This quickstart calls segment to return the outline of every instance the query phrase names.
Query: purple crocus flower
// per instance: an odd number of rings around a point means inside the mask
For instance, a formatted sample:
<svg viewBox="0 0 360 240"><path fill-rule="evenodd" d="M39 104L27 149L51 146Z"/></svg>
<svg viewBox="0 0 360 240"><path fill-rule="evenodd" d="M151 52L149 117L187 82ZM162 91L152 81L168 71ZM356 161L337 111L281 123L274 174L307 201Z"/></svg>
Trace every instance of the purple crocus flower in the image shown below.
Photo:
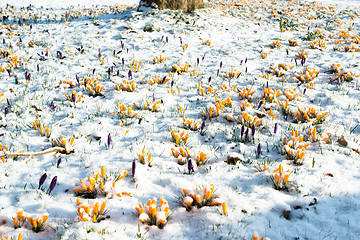
<svg viewBox="0 0 360 240"><path fill-rule="evenodd" d="M248 60L248 59L246 56L245 63L246 64Z"/></svg>
<svg viewBox="0 0 360 240"><path fill-rule="evenodd" d="M298 64L297 63L297 59L295 59L295 61L296 67Z"/></svg>
<svg viewBox="0 0 360 240"><path fill-rule="evenodd" d="M5 118L6 116L9 112L8 106L7 108L6 106L4 111L5 113Z"/></svg>
<svg viewBox="0 0 360 240"><path fill-rule="evenodd" d="M267 80L266 84L266 88L269 88L269 85Z"/></svg>
<svg viewBox="0 0 360 240"><path fill-rule="evenodd" d="M161 38L161 43L163 41L164 37L163 35Z"/></svg>
<svg viewBox="0 0 360 240"><path fill-rule="evenodd" d="M107 143L108 145L108 150L110 148L111 140L111 135L109 132L108 137Z"/></svg>
<svg viewBox="0 0 360 240"><path fill-rule="evenodd" d="M76 79L79 86L80 86L80 79L78 75L76 75Z"/></svg>
<svg viewBox="0 0 360 240"><path fill-rule="evenodd" d="M248 69L247 71L248 68L246 66L245 72L247 75Z"/></svg>
<svg viewBox="0 0 360 240"><path fill-rule="evenodd" d="M94 75L96 70L96 69L94 67L93 72Z"/></svg>
<svg viewBox="0 0 360 240"><path fill-rule="evenodd" d="M205 53L202 58L202 60L203 62L206 55Z"/></svg>
<svg viewBox="0 0 360 240"><path fill-rule="evenodd" d="M174 83L173 79L171 82L171 89L173 87Z"/></svg>
<svg viewBox="0 0 360 240"><path fill-rule="evenodd" d="M254 139L255 131L256 131L255 128L255 124L253 124L251 128L251 133Z"/></svg>
<svg viewBox="0 0 360 240"><path fill-rule="evenodd" d="M166 79L166 76L164 76L161 83L164 84Z"/></svg>
<svg viewBox="0 0 360 240"><path fill-rule="evenodd" d="M168 36L166 36L166 43L168 43Z"/></svg>
<svg viewBox="0 0 360 240"><path fill-rule="evenodd" d="M188 161L188 170L190 175L192 171L193 172L194 172L194 168L192 162L192 161L190 158Z"/></svg>
<svg viewBox="0 0 360 240"><path fill-rule="evenodd" d="M243 61L242 59L240 62L240 65L242 65Z"/></svg>
<svg viewBox="0 0 360 240"><path fill-rule="evenodd" d="M142 118L140 118L138 124L141 124L142 120Z"/></svg>
<svg viewBox="0 0 360 240"><path fill-rule="evenodd" d="M61 164L62 160L60 157L57 162L57 168L59 168L60 164Z"/></svg>
<svg viewBox="0 0 360 240"><path fill-rule="evenodd" d="M57 176L55 176L52 180L50 184L49 191L48 195L50 195L50 194L55 187L57 182Z"/></svg>
<svg viewBox="0 0 360 240"><path fill-rule="evenodd" d="M245 136L244 140L246 143L248 136L249 132L249 128L247 128L245 132Z"/></svg>
<svg viewBox="0 0 360 240"><path fill-rule="evenodd" d="M99 53L99 58L101 58L101 49L100 47L98 51Z"/></svg>
<svg viewBox="0 0 360 240"><path fill-rule="evenodd" d="M199 58L197 58L197 65L199 65Z"/></svg>
<svg viewBox="0 0 360 240"><path fill-rule="evenodd" d="M129 79L132 78L132 71L130 70L129 69L128 76Z"/></svg>
<svg viewBox="0 0 360 240"><path fill-rule="evenodd" d="M153 97L152 95L153 99L153 101L154 103L156 99L155 98L155 93L153 91Z"/></svg>
<svg viewBox="0 0 360 240"><path fill-rule="evenodd" d="M136 165L136 161L134 160L133 159L132 166L132 176L134 179L135 175Z"/></svg>
<svg viewBox="0 0 360 240"><path fill-rule="evenodd" d="M210 83L212 79L211 75L208 80L208 83Z"/></svg>
<svg viewBox="0 0 360 240"><path fill-rule="evenodd" d="M203 132L203 131L205 127L205 121L203 121L200 129L200 133L202 136Z"/></svg>
<svg viewBox="0 0 360 240"><path fill-rule="evenodd" d="M257 155L259 156L261 153L261 145L259 142L257 149Z"/></svg>
<svg viewBox="0 0 360 240"><path fill-rule="evenodd" d="M55 108L54 101L51 101L50 107L55 111Z"/></svg>
<svg viewBox="0 0 360 240"><path fill-rule="evenodd" d="M278 126L277 122L276 124L275 122L274 130L274 134L276 134Z"/></svg>
<svg viewBox="0 0 360 240"><path fill-rule="evenodd" d="M10 77L11 71L11 69L6 69Z"/></svg>
<svg viewBox="0 0 360 240"><path fill-rule="evenodd" d="M40 70L40 67L38 63L37 65L37 72L41 71Z"/></svg>
<svg viewBox="0 0 360 240"><path fill-rule="evenodd" d="M305 88L303 92L303 96L306 92L307 88Z"/></svg>
<svg viewBox="0 0 360 240"><path fill-rule="evenodd" d="M287 56L289 53L288 49L287 48L286 50Z"/></svg>
<svg viewBox="0 0 360 240"><path fill-rule="evenodd" d="M72 93L72 100L74 104L76 102L76 98L74 93Z"/></svg>
<svg viewBox="0 0 360 240"><path fill-rule="evenodd" d="M222 67L222 60L220 63L220 70Z"/></svg>
<svg viewBox="0 0 360 240"><path fill-rule="evenodd" d="M241 75L241 72L239 72L237 76L237 80Z"/></svg>
<svg viewBox="0 0 360 240"><path fill-rule="evenodd" d="M241 139L242 139L245 129L244 125L243 124L241 128L240 135Z"/></svg>
<svg viewBox="0 0 360 240"><path fill-rule="evenodd" d="M40 189L40 188L43 184L47 177L47 175L45 172L41 177L39 181L39 185L38 189Z"/></svg>
<svg viewBox="0 0 360 240"><path fill-rule="evenodd" d="M217 76L219 76L220 69L218 69L217 72Z"/></svg>
<svg viewBox="0 0 360 240"><path fill-rule="evenodd" d="M258 109L262 106L263 102L262 99L259 103L258 108L256 109Z"/></svg>
<svg viewBox="0 0 360 240"><path fill-rule="evenodd" d="M125 63L125 59L123 57L122 59L122 65L126 64Z"/></svg>

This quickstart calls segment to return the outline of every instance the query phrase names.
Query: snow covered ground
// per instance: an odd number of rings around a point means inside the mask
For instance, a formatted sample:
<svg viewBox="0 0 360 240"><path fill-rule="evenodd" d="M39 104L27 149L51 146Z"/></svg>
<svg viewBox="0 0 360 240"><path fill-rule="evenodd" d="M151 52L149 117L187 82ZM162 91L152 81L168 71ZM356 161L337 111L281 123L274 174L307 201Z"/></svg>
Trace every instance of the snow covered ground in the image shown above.
<svg viewBox="0 0 360 240"><path fill-rule="evenodd" d="M274 239L357 239L360 234L358 222L360 199L360 112L359 81L360 9L355 2L343 2L339 5L282 1L207 2L206 7L189 14L170 10L137 12L133 7L138 1L26 1L1 1L0 42L0 173L0 237L17 238L21 232L23 239L131 239L136 238L159 239L250 239L253 232ZM156 197L160 206L156 215L158 220L169 214L163 229L140 222L136 207ZM85 221L92 211L87 212L87 205L94 209L95 201L106 202L107 212ZM49 216L43 226L33 226L37 216ZM125 170L128 174L112 186L111 180ZM102 169L106 169L105 186L93 182L102 181ZM39 190L39 182L45 172L47 177ZM189 211L183 206L188 201L193 201ZM194 171L188 170L190 158ZM197 208L192 205L215 205ZM32 217L22 222L22 216ZM15 216L19 227L14 227ZM90 188L97 188L97 194Z"/></svg>

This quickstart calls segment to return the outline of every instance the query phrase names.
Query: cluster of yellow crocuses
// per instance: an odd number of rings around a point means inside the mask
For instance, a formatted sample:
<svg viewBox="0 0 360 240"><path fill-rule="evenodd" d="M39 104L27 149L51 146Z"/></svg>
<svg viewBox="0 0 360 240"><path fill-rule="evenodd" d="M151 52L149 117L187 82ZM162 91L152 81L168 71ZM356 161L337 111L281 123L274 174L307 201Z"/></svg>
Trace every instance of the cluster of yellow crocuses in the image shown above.
<svg viewBox="0 0 360 240"><path fill-rule="evenodd" d="M85 204L79 199L77 199L78 211L78 213L80 217L80 221L87 222L87 221L91 221L95 223L105 219L105 215L108 211L106 208L106 201L101 201L95 200L89 205Z"/></svg>
<svg viewBox="0 0 360 240"><path fill-rule="evenodd" d="M146 223L150 225L154 225L160 227L158 228L163 228L165 225L167 221L169 214L170 209L167 201L164 197L160 197L160 204L158 207L158 203L156 198L148 200L147 204L143 206L141 203L137 204L136 208L135 208L139 216L139 220L143 223Z"/></svg>
<svg viewBox="0 0 360 240"><path fill-rule="evenodd" d="M25 213L22 209L17 212L17 216L13 218L14 226L16 228L30 226L33 231L38 232L44 229L44 224L48 219L49 215L48 214L40 215L36 216Z"/></svg>

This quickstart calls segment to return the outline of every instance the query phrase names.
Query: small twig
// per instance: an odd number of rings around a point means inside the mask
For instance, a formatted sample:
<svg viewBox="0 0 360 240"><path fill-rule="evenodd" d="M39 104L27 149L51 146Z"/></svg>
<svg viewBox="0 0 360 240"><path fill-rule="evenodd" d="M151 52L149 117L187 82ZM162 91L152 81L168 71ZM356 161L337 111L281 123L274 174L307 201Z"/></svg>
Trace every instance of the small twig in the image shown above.
<svg viewBox="0 0 360 240"><path fill-rule="evenodd" d="M16 153L12 153L5 151L2 152L4 153L0 155L0 158L5 157L12 157L14 158L22 156L28 156L32 157L46 154L55 152L66 153L66 149L62 147L55 147L39 152L28 152Z"/></svg>

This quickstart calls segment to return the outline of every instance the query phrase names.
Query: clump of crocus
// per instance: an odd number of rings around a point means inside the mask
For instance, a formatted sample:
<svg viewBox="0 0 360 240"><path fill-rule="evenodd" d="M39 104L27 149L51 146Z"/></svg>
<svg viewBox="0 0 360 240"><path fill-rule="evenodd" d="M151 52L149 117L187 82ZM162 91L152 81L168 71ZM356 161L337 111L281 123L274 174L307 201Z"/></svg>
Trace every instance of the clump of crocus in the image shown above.
<svg viewBox="0 0 360 240"><path fill-rule="evenodd" d="M74 90L73 89L70 95L69 95L65 93L65 98L69 101L74 103L79 102L81 102L83 100L84 96L80 93L79 93Z"/></svg>
<svg viewBox="0 0 360 240"><path fill-rule="evenodd" d="M144 105L143 103L143 108L144 110L148 110L152 112L156 112L160 110L158 110L158 105L164 101L160 100L159 100L155 102L152 104L150 104L150 101L146 99ZM137 103L133 103L134 107L138 108L136 109L141 109L141 106L136 104Z"/></svg>
<svg viewBox="0 0 360 240"><path fill-rule="evenodd" d="M262 59L266 59L268 55L268 53L261 51L261 55Z"/></svg>
<svg viewBox="0 0 360 240"><path fill-rule="evenodd" d="M160 54L160 56L158 56L154 57L153 62L154 64L158 63L162 63L166 61L168 59Z"/></svg>
<svg viewBox="0 0 360 240"><path fill-rule="evenodd" d="M202 40L202 44L205 45L210 46L211 45L211 41L209 40Z"/></svg>
<svg viewBox="0 0 360 240"><path fill-rule="evenodd" d="M324 133L319 135L316 128L309 128L307 132L308 132L308 135L306 136L310 141L315 142L319 141L326 142L329 140L330 134L329 132L324 132Z"/></svg>
<svg viewBox="0 0 360 240"><path fill-rule="evenodd" d="M263 113L266 114L268 114L270 118L272 119L270 120L274 120L276 116L276 113L271 109L273 108L270 108L268 113L267 113L265 109L263 109Z"/></svg>
<svg viewBox="0 0 360 240"><path fill-rule="evenodd" d="M283 164L279 164L279 167L274 170L273 173L275 173L275 175L271 175L271 179L273 182L276 190L283 190L288 188L287 184L288 182L290 171L289 169L285 171L282 165Z"/></svg>
<svg viewBox="0 0 360 240"><path fill-rule="evenodd" d="M209 107L202 111L202 113L205 118L205 119L209 119L214 118L219 116L221 110L223 110L224 106L225 105L220 105L220 104L218 101L215 106L215 108L212 106Z"/></svg>
<svg viewBox="0 0 360 240"><path fill-rule="evenodd" d="M251 100L252 96L256 91L254 90L252 90L249 88L244 87L243 89L238 89L239 95L242 98L240 99L244 99Z"/></svg>
<svg viewBox="0 0 360 240"><path fill-rule="evenodd" d="M43 231L45 222L47 221L49 216L48 214L40 215L31 215L24 212L22 209L17 212L17 216L13 218L15 228L24 227L28 227L30 228L35 232Z"/></svg>
<svg viewBox="0 0 360 240"><path fill-rule="evenodd" d="M296 58L303 60L307 58L307 52L303 49L302 51L298 51L295 55Z"/></svg>
<svg viewBox="0 0 360 240"><path fill-rule="evenodd" d="M252 240L271 240L270 238L266 237L261 237L261 239L260 238L258 233L254 231L252 234Z"/></svg>
<svg viewBox="0 0 360 240"><path fill-rule="evenodd" d="M243 111L239 119L239 123L240 123L244 126L250 128L254 125L256 128L261 122L261 121L256 115L255 117L251 116L248 112L244 111Z"/></svg>
<svg viewBox="0 0 360 240"><path fill-rule="evenodd" d="M74 82L75 81L69 80L71 81L67 81L65 78L64 80L60 80L60 85L64 87L65 88L69 88L74 87L76 86Z"/></svg>
<svg viewBox="0 0 360 240"><path fill-rule="evenodd" d="M334 77L329 77L330 83L336 82L339 84L340 84L345 81L348 82L350 82L356 78L359 78L360 76L350 71L346 71L345 69L341 68L340 69L341 65L339 64L332 64L330 68L329 73L336 74L337 76L333 78Z"/></svg>
<svg viewBox="0 0 360 240"><path fill-rule="evenodd" d="M213 184L209 184L202 188L201 188L196 185L192 188L191 189L183 188L183 193L181 197L180 198L182 205L189 211L194 207L200 208L204 206L217 206L222 205L223 211L223 212L226 216L227 212L227 208L225 202L218 199L218 195L214 193L214 186Z"/></svg>
<svg viewBox="0 0 360 240"><path fill-rule="evenodd" d="M8 147L5 145L0 144L0 151L8 151ZM3 159L1 159L3 163L6 161L5 155L4 157L1 158Z"/></svg>
<svg viewBox="0 0 360 240"><path fill-rule="evenodd" d="M294 114L294 118L297 122L301 123L306 122L311 122L313 126L314 125L322 123L324 120L325 122L325 118L328 113L329 112L316 112L316 110L312 107L307 107L309 108L304 110L299 107L297 108L298 112Z"/></svg>
<svg viewBox="0 0 360 240"><path fill-rule="evenodd" d="M238 70L234 69L232 70L230 70L227 74L223 74L223 77L229 80L234 79L232 78L238 77L240 76L240 72Z"/></svg>
<svg viewBox="0 0 360 240"><path fill-rule="evenodd" d="M247 99L245 100L240 103L240 107L241 111L245 111L247 107L248 108L253 108L254 106L254 104L250 104Z"/></svg>
<svg viewBox="0 0 360 240"><path fill-rule="evenodd" d="M183 124L185 129L189 129L190 130L195 131L199 129L201 124L201 120L197 121L192 120L194 119L189 118L185 118L185 116L183 116Z"/></svg>
<svg viewBox="0 0 360 240"><path fill-rule="evenodd" d="M22 235L23 234L19 233L17 240L22 240ZM2 237L1 240L9 240L9 239L8 235L7 237ZM16 238L11 238L11 240L14 240L12 239L16 240L14 239Z"/></svg>
<svg viewBox="0 0 360 240"><path fill-rule="evenodd" d="M199 95L204 96L206 94L217 94L215 93L219 90L217 89L213 89L213 87L211 86L209 86L206 88L207 87L203 88L200 81L198 84L198 91Z"/></svg>
<svg viewBox="0 0 360 240"><path fill-rule="evenodd" d="M140 69L140 67L142 63L142 61L138 62L137 63L135 59L133 59L132 64L130 66L130 70L134 72L138 72Z"/></svg>
<svg viewBox="0 0 360 240"><path fill-rule="evenodd" d="M314 49L326 49L327 47L325 41L321 39L317 39L316 41L315 39L313 40L308 44L307 45L309 48Z"/></svg>
<svg viewBox="0 0 360 240"><path fill-rule="evenodd" d="M205 164L206 163L208 159L207 154L203 153L205 152L199 152L201 153L197 156L196 157L196 162L198 166L201 165Z"/></svg>
<svg viewBox="0 0 360 240"><path fill-rule="evenodd" d="M160 85L165 84L171 80L169 77L163 76L165 77L160 77L160 75L156 75L151 79L149 80L148 84L151 85L157 84ZM145 79L143 79L143 83L145 83Z"/></svg>
<svg viewBox="0 0 360 240"><path fill-rule="evenodd" d="M138 203L138 204L135 208L139 216L139 220L143 223L147 223L149 225L153 225L157 226L161 229L162 228L166 225L170 210L168 203L164 197L160 197L160 206L157 206L157 199L155 198L151 200L148 201L146 205L143 206L142 204Z"/></svg>
<svg viewBox="0 0 360 240"><path fill-rule="evenodd" d="M276 41L272 41L272 43L270 43L270 47L273 48L275 48L280 49L281 45L281 44L277 39Z"/></svg>
<svg viewBox="0 0 360 240"><path fill-rule="evenodd" d="M148 153L146 156L146 153L145 146L142 150L142 154L138 154L139 162L144 165L145 164L146 164L150 165L151 163L151 153Z"/></svg>
<svg viewBox="0 0 360 240"><path fill-rule="evenodd" d="M73 146L74 140L75 138L73 137L72 136L70 140L67 140L64 136L60 136L60 138L56 139L53 140L53 146L57 146L61 147L65 149L65 153L69 154L70 153L73 151L72 144Z"/></svg>
<svg viewBox="0 0 360 240"><path fill-rule="evenodd" d="M295 74L294 77L298 79L300 81L304 83L307 83L315 79L318 75L320 71L320 69L316 67L312 68L311 69L308 65L305 70L305 73L304 71L300 71L300 74Z"/></svg>
<svg viewBox="0 0 360 240"><path fill-rule="evenodd" d="M118 101L116 102L117 106L117 110L118 111L109 113L112 114L117 113L118 117L123 119L126 118L135 118L137 115L137 113L133 113L132 110L132 105L128 107L127 108L125 104L121 104L121 106Z"/></svg>
<svg viewBox="0 0 360 240"><path fill-rule="evenodd" d="M297 95L296 92L296 88L292 88L291 90L291 88L287 88L285 92L285 94L286 98L290 101L294 100Z"/></svg>
<svg viewBox="0 0 360 240"><path fill-rule="evenodd" d="M38 130L40 132L41 136L47 136L49 138L51 134L50 129L41 121L36 120L33 122L33 126L34 130Z"/></svg>
<svg viewBox="0 0 360 240"><path fill-rule="evenodd" d="M312 31L308 31L308 32L305 39L310 41L316 39L324 39L325 35L324 36L324 31L319 29L315 29L315 30L311 32Z"/></svg>
<svg viewBox="0 0 360 240"><path fill-rule="evenodd" d="M96 201L98 200L93 201L90 205L85 204L79 199L77 199L78 211L78 213L80 217L80 221L86 222L91 221L94 223L99 222L107 218L106 213L107 215L108 210L106 208L106 201Z"/></svg>
<svg viewBox="0 0 360 240"><path fill-rule="evenodd" d="M91 84L87 85L87 91L88 89L90 91L90 95L94 97L99 96L103 96L102 91L104 90L104 86L102 84L98 83L97 83L93 85Z"/></svg>
<svg viewBox="0 0 360 240"><path fill-rule="evenodd" d="M174 149L175 148L171 148L172 154L174 157L178 159L178 163L181 165L185 164L186 161L185 160L189 158L190 158L190 154L188 150L188 149L181 147L180 146L179 151ZM183 159L184 158L186 159Z"/></svg>
<svg viewBox="0 0 360 240"><path fill-rule="evenodd" d="M187 141L189 137L189 133L187 133L184 131L183 131L179 134L180 133L175 133L177 132L173 129L171 132L172 140L176 145L186 145Z"/></svg>
<svg viewBox="0 0 360 240"><path fill-rule="evenodd" d="M272 102L277 100L277 97L281 96L282 94L280 90L273 89L270 87L264 87L263 99L263 103L264 105L265 101Z"/></svg>
<svg viewBox="0 0 360 240"><path fill-rule="evenodd" d="M289 44L289 46L301 46L297 39L293 38L295 39L290 39L288 40Z"/></svg>
<svg viewBox="0 0 360 240"><path fill-rule="evenodd" d="M132 92L136 90L136 88L138 88L134 80L130 81L126 80L125 79L121 85L117 84L116 85L116 90L121 91L119 90L130 92Z"/></svg>
<svg viewBox="0 0 360 240"><path fill-rule="evenodd" d="M175 64L177 65L173 65L172 70L174 72L175 72L180 75L185 72L187 72L189 68L189 64L187 63L179 65L181 64L179 63Z"/></svg>
<svg viewBox="0 0 360 240"><path fill-rule="evenodd" d="M289 159L294 160L295 165L296 164L302 164L304 160L305 152L305 148L309 146L311 142L303 142L304 138L303 136L299 136L299 134L298 130L292 130L289 140L285 137L284 136L283 143L285 152Z"/></svg>
<svg viewBox="0 0 360 240"><path fill-rule="evenodd" d="M76 184L73 192L78 196L86 198L94 198L99 195L102 196L106 196L107 198L120 197L123 195L131 195L127 192L120 191L118 181L125 177L127 175L127 171L118 171L113 177L106 175L106 169L102 165L100 173L96 171L85 180L80 180L80 184Z"/></svg>

